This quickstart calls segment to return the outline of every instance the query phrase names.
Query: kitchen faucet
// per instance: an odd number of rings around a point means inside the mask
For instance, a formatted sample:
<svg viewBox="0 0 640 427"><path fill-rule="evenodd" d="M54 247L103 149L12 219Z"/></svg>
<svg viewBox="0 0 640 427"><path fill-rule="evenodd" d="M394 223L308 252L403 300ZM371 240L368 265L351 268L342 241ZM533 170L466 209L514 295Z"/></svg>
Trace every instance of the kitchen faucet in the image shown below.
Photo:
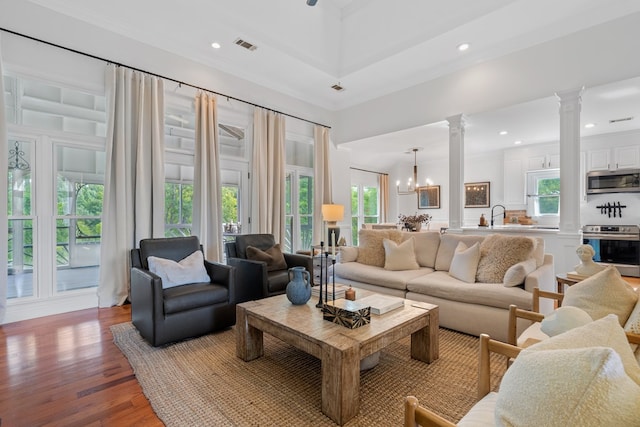
<svg viewBox="0 0 640 427"><path fill-rule="evenodd" d="M492 228L494 224L494 217L498 215L494 215L494 209L497 207L501 207L503 210L503 214L502 212L503 218L504 219L506 219L506 209L503 205L497 204L491 208L491 217L490 224Z"/></svg>

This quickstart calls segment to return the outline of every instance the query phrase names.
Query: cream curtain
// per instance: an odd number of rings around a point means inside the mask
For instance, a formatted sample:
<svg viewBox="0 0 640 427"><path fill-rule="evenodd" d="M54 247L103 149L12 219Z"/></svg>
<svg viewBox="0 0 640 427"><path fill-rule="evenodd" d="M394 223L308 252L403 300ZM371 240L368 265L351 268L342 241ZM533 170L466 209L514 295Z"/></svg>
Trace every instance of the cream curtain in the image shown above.
<svg viewBox="0 0 640 427"><path fill-rule="evenodd" d="M380 204L380 222L385 224L388 220L389 206L389 176L386 174L380 174L379 177Z"/></svg>
<svg viewBox="0 0 640 427"><path fill-rule="evenodd" d="M313 221L313 242L317 243L325 240L324 225L321 209L323 204L329 204L333 203L331 180L330 157L330 148L329 129L323 126L315 125L314 130L314 198Z"/></svg>
<svg viewBox="0 0 640 427"><path fill-rule="evenodd" d="M196 131L194 165L193 223L193 234L198 236L205 252L207 260L222 262L222 215L221 192L220 163L217 109L216 96L201 92L195 97L196 111Z"/></svg>
<svg viewBox="0 0 640 427"><path fill-rule="evenodd" d="M3 72L1 48L1 38L0 40L0 95L0 128L0 166L0 242L8 242L7 191L8 165L8 140L5 109L5 103L3 79ZM0 246L0 266L2 266L2 272L0 272L0 304L0 324L3 320L6 312L7 294L7 282L8 248L7 244L2 243Z"/></svg>
<svg viewBox="0 0 640 427"><path fill-rule="evenodd" d="M164 237L164 91L161 79L125 68L109 65L106 70L107 134L106 161L102 233L100 280L98 289L99 307L107 307L124 303L128 296L129 284L129 251L137 245L142 238Z"/></svg>
<svg viewBox="0 0 640 427"><path fill-rule="evenodd" d="M282 115L262 108L256 107L254 111L253 136L254 140L252 168L252 204L251 227L252 233L273 233L276 242L284 244L285 234L285 144L285 120Z"/></svg>

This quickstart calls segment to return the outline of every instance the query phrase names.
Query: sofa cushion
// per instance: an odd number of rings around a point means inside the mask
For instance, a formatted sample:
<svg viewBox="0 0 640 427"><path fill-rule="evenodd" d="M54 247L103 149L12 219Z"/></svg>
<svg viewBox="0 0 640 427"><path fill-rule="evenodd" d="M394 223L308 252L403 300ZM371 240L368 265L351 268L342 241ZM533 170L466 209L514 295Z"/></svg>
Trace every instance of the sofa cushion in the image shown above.
<svg viewBox="0 0 640 427"><path fill-rule="evenodd" d="M480 246L480 259L476 276L477 282L492 283L502 283L506 272L513 265L530 258L534 249L534 242L531 238L522 236L509 236L498 234L492 234L483 241Z"/></svg>
<svg viewBox="0 0 640 427"><path fill-rule="evenodd" d="M599 346L595 347L561 349L531 352L527 348L521 352L502 378L495 408L495 424L509 426L526 426L543 425L552 427L559 426L625 426L638 425L638 413L640 413L640 387L626 375L619 356L613 349Z"/></svg>
<svg viewBox="0 0 640 427"><path fill-rule="evenodd" d="M448 271L456 248L459 242L464 242L469 247L478 242L482 242L485 236L475 235L445 234L441 236L441 239L436 256L435 269L439 271Z"/></svg>
<svg viewBox="0 0 640 427"><path fill-rule="evenodd" d="M463 242L459 242L454 254L450 267L449 273L451 276L468 283L474 283L475 281L476 272L480 256L479 243L474 243L470 248Z"/></svg>
<svg viewBox="0 0 640 427"><path fill-rule="evenodd" d="M593 319L584 311L576 307L570 306L565 306L557 309L545 316L540 325L540 331L549 336L554 336L580 326L582 326L593 321Z"/></svg>
<svg viewBox="0 0 640 427"><path fill-rule="evenodd" d="M209 283L196 283L173 287L163 291L164 313L165 315L178 313L202 307L209 306L220 303L227 303L229 296L229 292L227 288L221 285Z"/></svg>
<svg viewBox="0 0 640 427"><path fill-rule="evenodd" d="M629 332L635 334L640 334L640 298L639 298L627 321L624 326L625 332ZM638 351L638 344L631 344L632 350L638 353L638 356L640 356L640 351ZM640 288L638 288L638 292L640 292Z"/></svg>
<svg viewBox="0 0 640 427"><path fill-rule="evenodd" d="M563 301L563 306L574 306L580 308L585 311L595 320L599 319L611 313L617 315L621 326L625 324L631 313L638 299L638 295L628 283L623 280L617 268L609 266L604 270L597 273L570 287L565 291L565 295Z"/></svg>
<svg viewBox="0 0 640 427"><path fill-rule="evenodd" d="M391 240L385 238L383 241L383 245L385 253L385 260L384 269L394 271L403 270L416 270L420 268L416 260L414 248L414 242L413 238L406 240L399 244Z"/></svg>
<svg viewBox="0 0 640 427"><path fill-rule="evenodd" d="M403 241L412 238L414 239L414 245L417 263L422 267L434 268L437 254L440 243L441 236L439 232L431 231L425 232L403 232Z"/></svg>
<svg viewBox="0 0 640 427"><path fill-rule="evenodd" d="M178 262L168 259L161 258L153 256L149 256L147 260L149 267L149 271L159 276L162 280L162 287L165 289L181 285L193 283L210 282L211 280L206 271L204 264L204 258L203 253L199 250L196 251Z"/></svg>
<svg viewBox="0 0 640 427"><path fill-rule="evenodd" d="M357 260L358 252L358 247L350 246L342 246L338 248L339 254L338 260L340 263L349 262L354 262Z"/></svg>
<svg viewBox="0 0 640 427"><path fill-rule="evenodd" d="M343 278L349 280L387 287L392 289L405 290L408 281L413 279L433 272L432 269L423 267L418 270L409 270L393 271L378 267L365 265L358 262L335 264L334 269L337 277Z"/></svg>
<svg viewBox="0 0 640 427"><path fill-rule="evenodd" d="M383 240L386 238L398 243L400 243L402 239L402 233L397 230L369 230L361 229L358 234L359 240L357 262L362 264L380 267L384 267L385 260L385 256L383 244Z"/></svg>
<svg viewBox="0 0 640 427"><path fill-rule="evenodd" d="M267 267L267 271L287 270L287 264L283 254L280 248L280 244L275 244L274 246L264 250L251 246L247 246L246 251L247 259L257 261L262 261L266 263Z"/></svg>
<svg viewBox="0 0 640 427"><path fill-rule="evenodd" d="M527 275L536 270L536 261L533 257L523 261L522 261L511 266L505 273L503 280L503 285L507 287L516 286L523 284L525 280Z"/></svg>
<svg viewBox="0 0 640 427"><path fill-rule="evenodd" d="M538 351L575 348L581 348L597 346L610 347L619 354L627 374L635 383L640 384L640 368L630 347L623 329L618 322L617 318L613 313L602 318L537 343L527 348L526 351Z"/></svg>
<svg viewBox="0 0 640 427"><path fill-rule="evenodd" d="M442 271L432 273L412 279L407 284L407 291L454 301L500 308L508 309L510 304L516 304L519 308L532 309L532 298L531 293L518 287L507 288L500 283L466 283L450 276L448 272Z"/></svg>

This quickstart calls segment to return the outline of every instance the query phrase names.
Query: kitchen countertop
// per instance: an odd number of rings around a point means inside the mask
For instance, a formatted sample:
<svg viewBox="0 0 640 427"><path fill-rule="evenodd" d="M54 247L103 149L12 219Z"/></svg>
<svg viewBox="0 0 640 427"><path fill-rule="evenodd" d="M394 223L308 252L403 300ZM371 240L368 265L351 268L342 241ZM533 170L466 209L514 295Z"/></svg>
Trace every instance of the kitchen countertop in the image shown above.
<svg viewBox="0 0 640 427"><path fill-rule="evenodd" d="M480 226L468 226L462 227L462 230L467 231L489 232L512 233L545 233L554 234L558 232L558 227L541 225L537 224L531 225L508 224L506 225L498 225L482 227Z"/></svg>

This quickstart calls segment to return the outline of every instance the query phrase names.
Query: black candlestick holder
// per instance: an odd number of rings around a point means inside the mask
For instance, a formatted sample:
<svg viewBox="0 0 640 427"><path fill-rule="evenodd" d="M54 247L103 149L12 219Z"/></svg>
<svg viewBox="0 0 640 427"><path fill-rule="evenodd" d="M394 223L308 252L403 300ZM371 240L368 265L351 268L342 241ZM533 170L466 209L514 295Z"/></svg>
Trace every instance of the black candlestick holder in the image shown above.
<svg viewBox="0 0 640 427"><path fill-rule="evenodd" d="M323 261L322 254L324 251L324 242L320 242L320 282L319 297L319 301L316 305L317 308L323 308L324 303L323 302ZM312 250L312 256L315 256L314 251L313 247Z"/></svg>

